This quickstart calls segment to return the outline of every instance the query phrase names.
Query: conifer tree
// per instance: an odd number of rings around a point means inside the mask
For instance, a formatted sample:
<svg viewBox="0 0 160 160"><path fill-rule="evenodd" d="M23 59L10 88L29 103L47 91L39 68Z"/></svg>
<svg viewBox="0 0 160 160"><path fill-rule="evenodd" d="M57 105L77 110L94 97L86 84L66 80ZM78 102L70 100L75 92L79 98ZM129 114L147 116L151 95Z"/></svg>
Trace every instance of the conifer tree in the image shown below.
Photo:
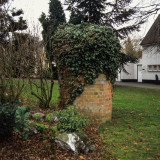
<svg viewBox="0 0 160 160"><path fill-rule="evenodd" d="M124 41L124 50L123 48L124 52L124 53L128 54L126 55L135 56L137 58L141 58L142 56L142 49L140 45L141 39L132 39L132 41L130 37L128 37L127 40Z"/></svg>
<svg viewBox="0 0 160 160"><path fill-rule="evenodd" d="M42 34L45 45L46 53L47 53L47 57L49 61L53 61L53 56L52 43L51 45L53 38L53 36L59 25L66 22L66 20L63 8L62 7L61 2L58 0L50 0L49 5L49 15L47 16L46 17L45 13L42 13L41 17L39 19L42 25L43 29Z"/></svg>
<svg viewBox="0 0 160 160"><path fill-rule="evenodd" d="M128 55L135 56L135 52L136 52L133 46L133 44L129 36L125 42L125 53Z"/></svg>
<svg viewBox="0 0 160 160"><path fill-rule="evenodd" d="M77 13L74 11L72 11L70 16L69 23L75 24L73 25L79 24L84 21L85 22L84 16L83 16L81 12Z"/></svg>
<svg viewBox="0 0 160 160"><path fill-rule="evenodd" d="M97 24L101 24L102 22L102 18L104 17L104 13L103 13L105 10L105 0L66 0L65 3L65 4L69 6L68 7L67 9L71 11L71 18L76 17L77 14L77 16L79 20L79 21L83 22L83 21ZM73 20L73 24L75 23Z"/></svg>
<svg viewBox="0 0 160 160"><path fill-rule="evenodd" d="M6 7L9 2L9 0L0 0L0 44L3 45L7 45L8 41L8 37L10 36L14 36L14 32L15 34L17 30L18 31L27 29L27 25L25 20L23 20L22 13L23 15L23 11L21 10L11 9L8 7ZM19 20L16 20L15 21L15 17L19 17L20 18L16 18L17 19Z"/></svg>
<svg viewBox="0 0 160 160"><path fill-rule="evenodd" d="M155 5L151 8L154 10L150 9L147 13L147 11L142 12L141 8L143 9L143 7L139 8L137 7L131 7L132 0L65 0L65 4L69 8L67 8L71 13L70 22L74 24L77 24L83 22L88 22L102 25L106 25L112 28L116 34L120 39L124 38L130 33L133 31L137 31L140 27L146 20L151 13L156 13L157 9L159 9L160 5L158 2L158 6ZM154 7L155 6L158 8L154 8Z"/></svg>

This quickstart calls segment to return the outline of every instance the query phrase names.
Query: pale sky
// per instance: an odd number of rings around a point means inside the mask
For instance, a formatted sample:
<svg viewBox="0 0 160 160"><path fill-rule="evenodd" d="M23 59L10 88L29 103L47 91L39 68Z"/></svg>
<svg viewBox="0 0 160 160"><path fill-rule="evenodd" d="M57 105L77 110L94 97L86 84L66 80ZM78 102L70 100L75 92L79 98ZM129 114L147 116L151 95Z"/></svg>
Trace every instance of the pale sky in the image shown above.
<svg viewBox="0 0 160 160"><path fill-rule="evenodd" d="M49 6L49 0L14 0L13 2L13 6L17 8L18 9L22 9L24 12L24 19L28 21L29 27L32 27L33 24L36 25L38 24L39 26L39 21L38 19L41 15L43 11L44 13L48 14ZM69 14L68 10L67 12L65 11L66 16L67 20L69 18ZM64 0L60 0L62 4L64 3ZM64 9L67 7L63 5L63 6Z"/></svg>
<svg viewBox="0 0 160 160"><path fill-rule="evenodd" d="M28 23L29 28L32 29L33 27L33 25L40 26L38 19L40 16L42 12L48 14L49 4L49 0L14 0L12 5L18 9L22 9L24 12L24 19L26 19ZM137 36L135 37L141 36L139 37L144 37L144 36L147 32L153 23L156 18L158 14L149 18L147 22L141 27L141 31L137 33L133 33L132 36ZM152 3L150 2L155 0L135 0L134 0L134 4L143 2L147 2L147 4L148 4ZM65 10L66 18L69 19L69 12L66 11L66 6L63 5L64 9ZM64 0L60 0L62 4L64 3ZM41 31L41 26L40 29Z"/></svg>

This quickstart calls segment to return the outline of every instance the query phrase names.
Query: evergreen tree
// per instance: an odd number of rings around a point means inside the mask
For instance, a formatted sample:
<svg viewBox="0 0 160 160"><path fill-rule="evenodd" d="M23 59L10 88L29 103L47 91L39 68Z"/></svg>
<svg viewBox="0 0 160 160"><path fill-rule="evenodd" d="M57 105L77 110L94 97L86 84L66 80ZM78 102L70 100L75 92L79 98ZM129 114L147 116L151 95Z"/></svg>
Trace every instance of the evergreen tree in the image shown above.
<svg viewBox="0 0 160 160"><path fill-rule="evenodd" d="M16 31L24 30L27 29L27 25L25 19L24 21L22 16L20 16L24 13L23 12L22 10L10 9L9 7L5 7L9 2L9 0L0 0L0 44L3 45L3 46L8 44L8 42L9 36L13 36ZM19 17L20 18L16 18L19 20L15 20L15 17Z"/></svg>
<svg viewBox="0 0 160 160"><path fill-rule="evenodd" d="M104 13L105 9L105 0L66 0L65 3L68 7L67 9L71 11L71 20L74 16L75 21L72 20L73 23L74 25L78 18L80 22L84 22L83 21L97 24L101 24L102 22L102 20L105 15ZM75 18L76 16L78 17L77 19Z"/></svg>
<svg viewBox="0 0 160 160"><path fill-rule="evenodd" d="M129 36L125 42L125 52L126 54L131 56L135 56L135 52L136 52L133 46L133 44L130 38Z"/></svg>
<svg viewBox="0 0 160 160"><path fill-rule="evenodd" d="M141 10L136 7L131 7L132 0L65 0L65 5L67 5L68 6L67 11L68 9L71 13L70 22L74 24L80 23L86 21L92 23L103 25L106 25L112 28L116 34L120 39L124 38L130 33L139 29L140 25L144 23L149 13L154 12L154 10L150 12L143 12L143 14L146 13L146 15L142 17Z"/></svg>
<svg viewBox="0 0 160 160"><path fill-rule="evenodd" d="M81 12L76 13L75 11L72 11L70 16L69 23L71 23L75 25L79 24L84 21L85 21L85 20L82 14L81 13Z"/></svg>
<svg viewBox="0 0 160 160"><path fill-rule="evenodd" d="M124 52L124 53L128 54L126 55L135 56L137 58L141 58L142 56L142 49L140 45L140 41L142 40L138 39L132 39L132 41L130 37L128 37L126 41L124 43L124 50L123 48Z"/></svg>
<svg viewBox="0 0 160 160"><path fill-rule="evenodd" d="M42 34L45 45L46 53L47 53L47 57L49 61L53 61L53 55L52 44L53 36L59 25L66 22L66 20L63 8L62 7L61 2L58 0L50 0L49 5L49 15L47 16L46 17L45 13L42 13L41 17L39 19L42 25L43 29Z"/></svg>

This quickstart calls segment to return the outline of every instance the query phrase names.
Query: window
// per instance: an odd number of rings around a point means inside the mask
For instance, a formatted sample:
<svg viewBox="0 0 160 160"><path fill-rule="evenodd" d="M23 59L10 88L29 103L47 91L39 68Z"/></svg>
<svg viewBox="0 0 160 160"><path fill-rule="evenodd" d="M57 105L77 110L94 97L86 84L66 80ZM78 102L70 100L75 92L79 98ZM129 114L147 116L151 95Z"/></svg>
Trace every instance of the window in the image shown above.
<svg viewBox="0 0 160 160"><path fill-rule="evenodd" d="M148 65L148 71L160 71L160 65Z"/></svg>
<svg viewBox="0 0 160 160"><path fill-rule="evenodd" d="M148 68L149 71L152 71L152 65L149 65Z"/></svg>
<svg viewBox="0 0 160 160"><path fill-rule="evenodd" d="M153 65L153 71L157 71L157 65Z"/></svg>

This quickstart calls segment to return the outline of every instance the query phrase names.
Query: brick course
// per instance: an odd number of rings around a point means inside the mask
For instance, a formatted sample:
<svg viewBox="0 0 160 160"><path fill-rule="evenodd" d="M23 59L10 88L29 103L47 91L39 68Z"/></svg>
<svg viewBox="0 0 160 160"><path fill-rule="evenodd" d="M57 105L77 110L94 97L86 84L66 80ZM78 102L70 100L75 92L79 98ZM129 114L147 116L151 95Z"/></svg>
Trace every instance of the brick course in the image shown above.
<svg viewBox="0 0 160 160"><path fill-rule="evenodd" d="M78 107L78 109L91 119L91 122L98 123L103 123L107 120L111 120L112 110L112 85L110 81L106 81L105 75L101 74L100 74L98 78L96 79L94 84L92 85L85 86L83 93L78 97L76 99L73 104L74 105Z"/></svg>
<svg viewBox="0 0 160 160"><path fill-rule="evenodd" d="M95 83L93 85L89 85L85 86L83 93L79 96L75 98L77 99L73 102L73 105L77 106L79 110L80 111L90 118L92 122L100 124L105 122L107 120L111 120L112 110L112 85L110 81L106 81L106 78L104 74L100 74L98 78L96 80L95 78ZM70 100L70 96L69 92L71 88L70 86L70 82L74 79L75 79L73 74L67 70L67 67L62 66L62 68L58 65L57 65L59 76L60 96L59 107L61 108L65 107L68 102L69 98ZM82 76L78 77L81 78L82 82L84 82L84 78ZM75 83L77 83L76 80Z"/></svg>

